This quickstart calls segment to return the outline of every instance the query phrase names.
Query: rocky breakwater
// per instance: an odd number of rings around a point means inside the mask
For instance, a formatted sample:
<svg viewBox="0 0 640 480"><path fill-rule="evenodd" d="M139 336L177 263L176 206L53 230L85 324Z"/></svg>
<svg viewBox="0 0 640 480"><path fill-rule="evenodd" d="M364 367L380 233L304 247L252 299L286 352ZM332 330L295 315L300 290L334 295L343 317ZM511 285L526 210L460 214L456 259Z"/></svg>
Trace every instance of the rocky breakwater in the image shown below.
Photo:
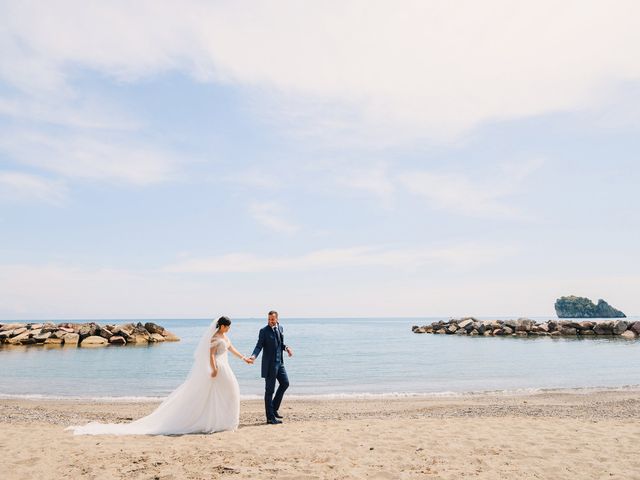
<svg viewBox="0 0 640 480"><path fill-rule="evenodd" d="M0 324L0 344L17 345L53 345L77 347L89 347L115 345L148 344L169 341L180 341L178 337L161 326L151 322L135 324L131 323L103 326L93 323L22 323Z"/></svg>
<svg viewBox="0 0 640 480"><path fill-rule="evenodd" d="M528 337L538 336L561 337L588 337L615 336L631 340L640 337L640 321L628 322L624 320L606 321L584 321L550 320L539 323L527 318L522 318L515 320L478 320L472 317L457 319L451 319L447 321L439 321L423 326L413 325L412 331L419 334L426 333L452 335L487 336L505 336Z"/></svg>

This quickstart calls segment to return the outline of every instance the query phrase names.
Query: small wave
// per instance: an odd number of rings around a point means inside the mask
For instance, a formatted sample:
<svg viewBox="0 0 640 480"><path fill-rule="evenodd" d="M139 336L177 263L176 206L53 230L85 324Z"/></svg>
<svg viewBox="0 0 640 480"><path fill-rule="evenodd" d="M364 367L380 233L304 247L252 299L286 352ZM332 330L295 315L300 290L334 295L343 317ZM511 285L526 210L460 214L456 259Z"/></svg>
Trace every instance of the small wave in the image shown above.
<svg viewBox="0 0 640 480"><path fill-rule="evenodd" d="M0 394L0 399L15 400L20 400L67 401L100 402L107 402L105 403L115 402L138 403L162 401L165 397L149 396L75 396L55 395L33 394Z"/></svg>
<svg viewBox="0 0 640 480"><path fill-rule="evenodd" d="M604 386L584 387L544 388L530 388L495 390L457 391L422 392L360 392L338 393L308 394L295 394L287 395L286 399L292 401L319 400L367 400L437 398L456 398L460 397L494 395L511 396L523 396L541 394L566 393L571 394L584 394L619 391L624 392L633 392L640 391L640 384L611 387ZM138 403L159 402L167 397L161 396L75 396L32 394L0 394L0 399L17 400L70 401L116 403ZM256 394L247 394L239 396L242 401L262 400L264 396Z"/></svg>
<svg viewBox="0 0 640 480"><path fill-rule="evenodd" d="M292 400L357 400L359 399L366 400L406 398L436 397L453 397L463 395L463 393L448 391L440 392L364 392L342 393L308 394L295 394L287 395L286 398Z"/></svg>
<svg viewBox="0 0 640 480"><path fill-rule="evenodd" d="M375 400L413 398L454 398L474 396L500 395L505 396L524 396L540 394L561 393L588 394L602 392L617 391L640 392L640 385L626 385L618 387L583 387L561 388L529 388L498 390L454 391L428 392L396 392L374 393L362 392L364 393L333 393L325 394L287 395L287 400Z"/></svg>

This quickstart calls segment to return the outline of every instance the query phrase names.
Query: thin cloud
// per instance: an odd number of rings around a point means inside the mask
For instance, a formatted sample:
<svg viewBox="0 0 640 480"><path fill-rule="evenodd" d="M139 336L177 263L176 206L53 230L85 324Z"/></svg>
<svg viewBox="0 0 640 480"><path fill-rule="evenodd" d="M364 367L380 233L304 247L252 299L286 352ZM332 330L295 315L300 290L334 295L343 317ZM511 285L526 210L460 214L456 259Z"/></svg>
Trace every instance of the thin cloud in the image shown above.
<svg viewBox="0 0 640 480"><path fill-rule="evenodd" d="M140 145L125 139L119 143L104 141L97 137L71 135L55 136L35 131L26 131L22 132L6 132L0 135L0 149L8 153L14 160L23 164L43 169L70 178L102 180L120 182L142 186L174 179L178 177L177 167L179 162L178 158L156 149Z"/></svg>
<svg viewBox="0 0 640 480"><path fill-rule="evenodd" d="M253 316L264 313L265 305L283 305L289 317L310 315L317 316L365 316L484 315L553 314L553 301L560 292L577 291L593 298L603 296L629 314L640 311L637 289L640 279L638 275L570 276L504 278L500 273L442 279L438 274L418 281L404 277L392 282L375 282L370 276L347 286L331 281L310 286L294 282L285 288L258 280L251 294L234 283L221 282L214 278L197 277L150 271L119 270L63 264L45 264L35 265L1 264L0 272L0 319L67 318L210 318L224 313L238 317Z"/></svg>
<svg viewBox="0 0 640 480"><path fill-rule="evenodd" d="M14 202L35 201L58 205L64 203L67 197L67 188L62 182L45 178L35 175L17 172L0 171L0 200L7 202Z"/></svg>
<svg viewBox="0 0 640 480"><path fill-rule="evenodd" d="M262 225L278 233L291 234L295 233L300 228L287 220L283 216L283 208L276 202L255 202L249 206L250 213L255 220Z"/></svg>
<svg viewBox="0 0 640 480"><path fill-rule="evenodd" d="M509 192L502 190L497 190L490 187L485 188L480 185L461 175L449 174L440 174L422 171L406 173L399 176L400 181L410 193L424 198L430 206L460 214L475 216L486 216L513 217L517 213L514 208L501 202Z"/></svg>
<svg viewBox="0 0 640 480"><path fill-rule="evenodd" d="M392 198L396 190L388 165L382 163L378 163L366 168L351 169L345 168L339 173L335 174L335 180L338 185L354 190L365 192L377 197L387 206L391 203Z"/></svg>
<svg viewBox="0 0 640 480"><path fill-rule="evenodd" d="M194 283L184 279L176 281L175 277L148 271L107 268L58 263L41 264L0 264L0 288L4 293L0 299L0 318L65 318L125 318L140 317L151 313L165 318L174 314L190 317L211 314L212 309L224 300L221 294L217 302L212 300L213 286L203 282ZM228 297L234 292L225 292ZM241 299L235 299L239 305Z"/></svg>
<svg viewBox="0 0 640 480"><path fill-rule="evenodd" d="M481 264L493 262L505 256L513 254L513 248L475 245L463 245L453 247L425 249L392 249L376 246L363 246L340 249L324 249L297 256L270 257L244 253L236 253L207 258L192 259L164 267L163 271L178 273L237 273L314 270L362 267L375 267L413 269L432 264L443 264L457 268L470 268Z"/></svg>
<svg viewBox="0 0 640 480"><path fill-rule="evenodd" d="M49 93L45 95L27 96L17 96L13 98L0 97L0 115L6 116L14 120L27 121L37 124L45 124L81 129L104 129L121 131L141 129L141 123L132 119L130 115L123 111L117 111L111 106L104 105L98 98L75 100L53 93Z"/></svg>
<svg viewBox="0 0 640 480"><path fill-rule="evenodd" d="M284 182L282 178L260 170L260 169L255 168L253 169L244 170L225 175L221 178L216 177L215 181L223 180L223 182L246 187L266 189L272 190L281 188Z"/></svg>
<svg viewBox="0 0 640 480"><path fill-rule="evenodd" d="M398 175L398 180L409 193L416 195L425 199L429 206L459 214L480 217L516 218L522 216L522 212L510 203L511 197L522 188L522 182L542 165L542 161L537 159L532 161L504 165L496 178L487 179L483 178L478 179L457 173L422 171L406 172Z"/></svg>
<svg viewBox="0 0 640 480"><path fill-rule="evenodd" d="M516 5L506 0L463 3L406 1L396 4L363 1L314 3L303 7L297 2L247 3L186 1L93 3L76 1L40 3L37 16L28 2L5 2L0 8L5 24L0 40L0 76L18 88L49 91L70 87L67 68L85 67L122 81L134 81L173 70L184 72L197 79L247 87L252 91L269 90L276 101L263 106L284 129L297 125L310 134L376 145L420 139L450 140L488 121L499 121L561 111L582 110L600 102L604 91L620 79L640 80L640 58L629 45L640 44L640 32L635 21L640 14L640 4L632 1L568 3L542 1ZM118 35L113 35L113 25L118 25Z"/></svg>

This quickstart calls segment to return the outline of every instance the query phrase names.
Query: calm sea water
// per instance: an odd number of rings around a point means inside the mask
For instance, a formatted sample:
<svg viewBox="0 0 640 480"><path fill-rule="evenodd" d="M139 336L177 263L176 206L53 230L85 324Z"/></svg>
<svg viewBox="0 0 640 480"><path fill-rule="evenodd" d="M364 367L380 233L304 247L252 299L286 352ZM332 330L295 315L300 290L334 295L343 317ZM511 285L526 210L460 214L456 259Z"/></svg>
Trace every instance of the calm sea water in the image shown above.
<svg viewBox="0 0 640 480"><path fill-rule="evenodd" d="M640 342L606 338L571 339L492 337L471 337L412 334L411 325L425 324L438 319L281 319L287 342L295 351L294 357L285 361L291 382L290 396L310 396L440 394L487 391L511 391L541 389L639 387L640 383ZM194 347L210 320L155 320L182 338L181 342L139 346L96 348L56 348L34 347L0 348L1 397L27 396L138 399L153 399L164 396L181 383L189 371ZM235 319L230 334L233 344L248 356L254 347L259 329L267 323L264 319ZM259 364L248 366L234 357L231 361L245 399L261 395L263 388ZM100 324L125 322L99 321Z"/></svg>

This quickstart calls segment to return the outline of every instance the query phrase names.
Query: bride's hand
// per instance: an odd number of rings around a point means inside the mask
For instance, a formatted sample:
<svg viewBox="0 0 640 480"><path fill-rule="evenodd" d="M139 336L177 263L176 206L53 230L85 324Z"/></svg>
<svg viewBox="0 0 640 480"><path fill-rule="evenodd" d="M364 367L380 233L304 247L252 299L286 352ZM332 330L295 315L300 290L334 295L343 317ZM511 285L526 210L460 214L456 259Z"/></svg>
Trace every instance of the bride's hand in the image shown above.
<svg viewBox="0 0 640 480"><path fill-rule="evenodd" d="M218 370L217 368L213 368L211 373L211 377L214 378L217 376Z"/></svg>

